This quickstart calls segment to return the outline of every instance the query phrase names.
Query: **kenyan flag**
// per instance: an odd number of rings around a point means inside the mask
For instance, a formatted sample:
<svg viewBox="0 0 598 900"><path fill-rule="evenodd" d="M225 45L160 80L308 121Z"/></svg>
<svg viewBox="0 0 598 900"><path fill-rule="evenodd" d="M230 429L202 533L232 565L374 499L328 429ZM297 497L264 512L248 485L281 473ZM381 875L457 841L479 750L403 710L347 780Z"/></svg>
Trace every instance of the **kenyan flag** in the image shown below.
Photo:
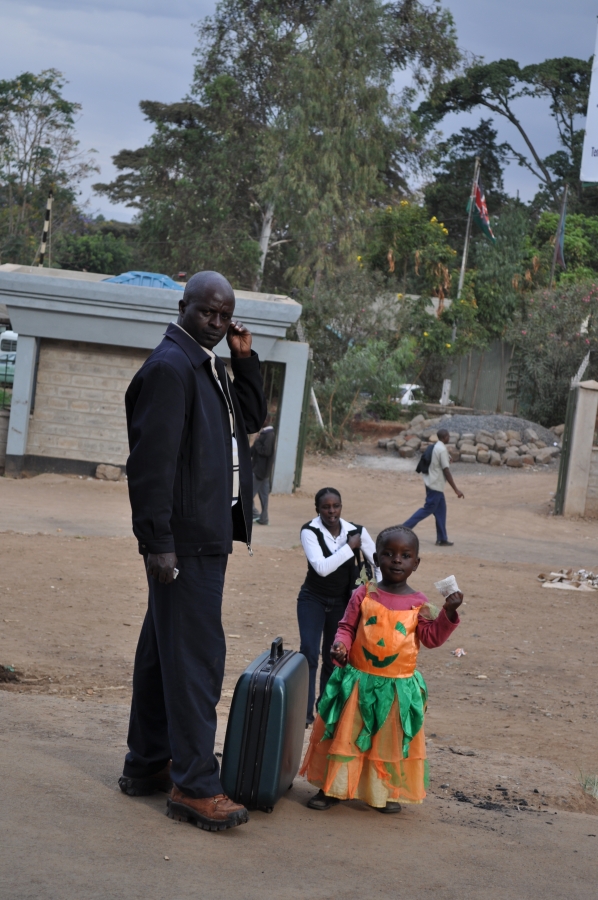
<svg viewBox="0 0 598 900"><path fill-rule="evenodd" d="M496 239L490 226L489 216L483 187L479 177L475 190L474 197L469 200L467 208L468 213L473 199L474 202L473 215L476 223L488 239L494 244Z"/></svg>

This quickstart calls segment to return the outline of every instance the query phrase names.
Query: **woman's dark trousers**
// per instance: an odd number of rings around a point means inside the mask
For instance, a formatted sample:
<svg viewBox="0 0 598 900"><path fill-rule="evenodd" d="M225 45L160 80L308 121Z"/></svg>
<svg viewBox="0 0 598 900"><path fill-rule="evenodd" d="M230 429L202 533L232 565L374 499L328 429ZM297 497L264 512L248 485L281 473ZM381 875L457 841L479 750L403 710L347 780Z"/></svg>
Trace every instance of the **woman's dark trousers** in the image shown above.
<svg viewBox="0 0 598 900"><path fill-rule="evenodd" d="M316 687L316 678L320 654L322 652L322 664L320 679L318 702L332 673L334 665L330 652L339 623L345 612L348 600L347 596L337 597L323 597L316 594L306 587L302 587L298 597L297 612L300 635L300 652L304 654L308 662L309 670L309 688L306 721L313 722Z"/></svg>
<svg viewBox="0 0 598 900"><path fill-rule="evenodd" d="M217 720L215 707L219 701L224 673L226 647L221 618L222 595L228 555L180 557L178 563L180 574L172 584L166 586L149 576L149 603L136 652L133 682L133 692L128 739L129 752L126 757L123 774L128 777L146 777L158 772L172 758L171 779L184 793L194 798L206 798L222 793L214 747Z"/></svg>

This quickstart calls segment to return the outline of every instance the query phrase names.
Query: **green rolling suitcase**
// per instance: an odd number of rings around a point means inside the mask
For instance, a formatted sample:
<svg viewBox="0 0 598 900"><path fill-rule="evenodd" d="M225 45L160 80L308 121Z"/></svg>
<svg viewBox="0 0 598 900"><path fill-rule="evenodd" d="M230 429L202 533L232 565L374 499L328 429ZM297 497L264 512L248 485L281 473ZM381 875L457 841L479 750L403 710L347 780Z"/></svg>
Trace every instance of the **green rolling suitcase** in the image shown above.
<svg viewBox="0 0 598 900"><path fill-rule="evenodd" d="M271 649L258 656L242 673L235 688L228 721L221 770L221 780L224 791L232 799L250 809L259 809L270 812L280 797L291 787L300 765L304 738L308 688L308 666L306 658L296 651L284 650L282 638L278 637L272 644Z"/></svg>

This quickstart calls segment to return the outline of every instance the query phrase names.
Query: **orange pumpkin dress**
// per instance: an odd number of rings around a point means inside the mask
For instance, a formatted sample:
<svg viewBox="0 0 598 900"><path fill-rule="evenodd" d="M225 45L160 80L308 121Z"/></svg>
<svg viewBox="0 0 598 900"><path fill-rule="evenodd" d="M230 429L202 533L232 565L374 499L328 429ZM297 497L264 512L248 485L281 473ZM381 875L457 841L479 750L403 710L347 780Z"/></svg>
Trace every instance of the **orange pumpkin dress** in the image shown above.
<svg viewBox="0 0 598 900"><path fill-rule="evenodd" d="M335 669L320 700L310 742L300 773L327 795L341 799L360 799L374 807L384 807L389 800L407 803L421 803L426 794L428 776L423 723L428 691L423 677L415 668L420 644L416 629L421 607L407 610L390 610L375 599L376 585L368 585L361 607L361 615L347 665Z"/></svg>

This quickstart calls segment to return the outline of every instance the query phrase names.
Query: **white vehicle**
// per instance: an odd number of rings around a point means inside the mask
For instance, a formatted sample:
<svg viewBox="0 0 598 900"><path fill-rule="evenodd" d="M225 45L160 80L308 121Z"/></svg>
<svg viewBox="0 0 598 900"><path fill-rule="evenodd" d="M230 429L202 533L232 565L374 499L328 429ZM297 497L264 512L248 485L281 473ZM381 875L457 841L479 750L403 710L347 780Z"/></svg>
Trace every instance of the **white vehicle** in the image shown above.
<svg viewBox="0 0 598 900"><path fill-rule="evenodd" d="M413 405L422 399L416 393L422 391L422 386L415 384L404 384L400 386L400 393L397 402L404 406L408 407Z"/></svg>
<svg viewBox="0 0 598 900"><path fill-rule="evenodd" d="M18 334L10 330L6 330L0 334L0 352L16 352L17 348Z"/></svg>

